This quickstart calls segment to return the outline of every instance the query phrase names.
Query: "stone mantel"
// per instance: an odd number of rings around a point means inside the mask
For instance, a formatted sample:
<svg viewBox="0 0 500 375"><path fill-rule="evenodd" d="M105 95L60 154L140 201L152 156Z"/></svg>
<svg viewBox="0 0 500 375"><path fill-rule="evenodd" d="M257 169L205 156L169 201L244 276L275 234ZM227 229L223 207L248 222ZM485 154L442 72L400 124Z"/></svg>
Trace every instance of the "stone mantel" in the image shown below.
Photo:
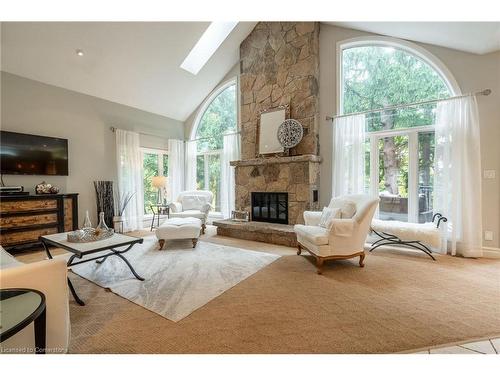
<svg viewBox="0 0 500 375"><path fill-rule="evenodd" d="M229 162L231 166L239 167L248 166L258 166L271 164L296 163L308 162L317 163L321 163L321 157L317 155L307 154L309 155L302 155L294 156L259 158L243 160L233 161Z"/></svg>

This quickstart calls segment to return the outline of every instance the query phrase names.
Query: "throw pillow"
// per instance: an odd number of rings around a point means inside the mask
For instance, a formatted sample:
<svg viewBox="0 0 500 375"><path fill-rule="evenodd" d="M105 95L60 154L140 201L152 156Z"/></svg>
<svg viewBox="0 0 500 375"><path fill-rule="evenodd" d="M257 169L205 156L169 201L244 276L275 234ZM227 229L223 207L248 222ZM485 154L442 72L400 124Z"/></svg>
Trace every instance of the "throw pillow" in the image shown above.
<svg viewBox="0 0 500 375"><path fill-rule="evenodd" d="M330 229L332 222L334 218L339 218L340 214L340 210L336 208L332 208L324 207L322 211L322 214L320 219L319 226L327 229Z"/></svg>
<svg viewBox="0 0 500 375"><path fill-rule="evenodd" d="M348 219L353 217L355 215L356 211L356 203L353 201L343 198L332 198L332 199L328 207L329 208L336 208L340 209L340 218L344 219Z"/></svg>

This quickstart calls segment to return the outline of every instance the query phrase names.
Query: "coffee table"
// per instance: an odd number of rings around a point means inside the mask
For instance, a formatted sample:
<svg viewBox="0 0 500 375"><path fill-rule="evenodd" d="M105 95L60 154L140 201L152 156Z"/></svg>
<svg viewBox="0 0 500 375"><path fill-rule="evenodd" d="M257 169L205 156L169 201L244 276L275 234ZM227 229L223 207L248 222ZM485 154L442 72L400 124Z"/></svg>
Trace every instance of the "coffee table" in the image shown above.
<svg viewBox="0 0 500 375"><path fill-rule="evenodd" d="M101 264L110 256L117 256L125 262L131 271L135 278L141 281L145 279L138 275L128 260L122 255L128 251L136 244L143 243L143 239L122 234L115 233L112 237L102 240L84 243L75 243L67 241L67 232L48 235L44 235L39 238L46 252L49 259L53 258L49 249L49 245L61 248L73 253L70 257L67 263L68 267L92 261ZM78 296L69 278L68 279L68 286L74 298L79 305L84 306L85 304ZM75 258L81 259L92 254L101 253L91 258L78 261L75 261Z"/></svg>

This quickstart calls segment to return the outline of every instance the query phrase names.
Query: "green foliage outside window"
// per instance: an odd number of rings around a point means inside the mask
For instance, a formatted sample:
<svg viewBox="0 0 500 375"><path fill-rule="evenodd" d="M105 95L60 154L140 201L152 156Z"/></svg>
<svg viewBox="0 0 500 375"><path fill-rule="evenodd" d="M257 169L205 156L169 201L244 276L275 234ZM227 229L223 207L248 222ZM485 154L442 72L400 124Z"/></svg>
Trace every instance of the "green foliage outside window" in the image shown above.
<svg viewBox="0 0 500 375"><path fill-rule="evenodd" d="M343 113L353 113L396 105L449 97L450 91L441 77L432 67L412 54L398 48L379 46L364 46L345 49L342 54L342 94ZM408 197L408 176L409 156L407 136L392 136L381 139L378 146L379 152L379 191L385 191L390 194ZM436 103L394 110L388 110L367 114L367 132L408 128L434 124ZM431 192L434 139L433 135L419 138L419 185ZM369 142L366 144L366 184L369 185L370 166L369 161Z"/></svg>
<svg viewBox="0 0 500 375"><path fill-rule="evenodd" d="M158 202L158 189L152 186L151 182L153 177L161 174L168 177L168 154L164 153L143 152L143 175L144 197L144 214L153 214L150 207Z"/></svg>
<svg viewBox="0 0 500 375"><path fill-rule="evenodd" d="M220 194L221 172L221 166L220 151L213 154L210 152L223 150L223 133L236 131L237 116L236 105L236 85L231 85L222 91L209 105L202 116L196 132L197 146L198 155L197 158L197 189L209 189L214 195L214 199L213 204L216 211L220 211Z"/></svg>
<svg viewBox="0 0 500 375"><path fill-rule="evenodd" d="M382 108L395 105L449 97L449 90L439 74L429 65L413 55L405 51L391 47L373 46L365 46L345 49L342 56L343 88L343 113L351 113ZM410 127L433 124L436 103L409 108L372 113L367 115L367 131L371 131L406 128Z"/></svg>
<svg viewBox="0 0 500 375"><path fill-rule="evenodd" d="M151 180L153 176L157 176L159 172L158 169L158 154L148 153L144 153L143 162L143 168L144 178L143 182L144 188L144 204L145 214L151 213L150 209L150 205L156 204L157 200L157 189L151 185Z"/></svg>
<svg viewBox="0 0 500 375"><path fill-rule="evenodd" d="M236 131L236 120L237 115L236 108L236 85L231 85L219 94L209 105L201 118L199 125L197 129L196 138L201 140L197 142L198 152L213 150L220 150L223 146L223 134L228 131Z"/></svg>

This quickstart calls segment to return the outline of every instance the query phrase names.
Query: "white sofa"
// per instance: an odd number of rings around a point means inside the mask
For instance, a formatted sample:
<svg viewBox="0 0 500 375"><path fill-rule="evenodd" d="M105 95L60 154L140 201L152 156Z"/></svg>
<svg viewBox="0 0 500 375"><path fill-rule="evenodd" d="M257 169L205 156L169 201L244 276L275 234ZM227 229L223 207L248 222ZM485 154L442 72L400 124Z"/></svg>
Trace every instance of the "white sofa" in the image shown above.
<svg viewBox="0 0 500 375"><path fill-rule="evenodd" d="M203 190L194 190L188 191L181 192L175 201L170 204L170 218L179 218L194 217L200 219L202 222L202 233L205 234L206 223L209 213L212 208L213 194L211 191Z"/></svg>
<svg viewBox="0 0 500 375"><path fill-rule="evenodd" d="M305 211L304 214L305 225L300 224L294 225L294 230L297 236L298 246L297 255L301 254L302 249L306 250L316 258L317 270L318 274L322 274L322 267L325 260L338 259L346 259L360 256L359 264L361 268L364 266L363 262L365 257L364 246L379 199L364 195L347 195L339 198L355 203L355 214L350 218L337 218L332 220L332 224L329 229L319 226L322 212ZM329 203L331 207L334 203L334 199Z"/></svg>
<svg viewBox="0 0 500 375"><path fill-rule="evenodd" d="M59 258L27 264L19 262L0 246L0 284L2 289L9 288L28 288L41 291L46 297L46 353L64 353L68 351L70 335L70 323L67 278L67 267L65 259ZM26 348L34 348L34 340L33 323L0 344L0 352L11 353L23 353Z"/></svg>

